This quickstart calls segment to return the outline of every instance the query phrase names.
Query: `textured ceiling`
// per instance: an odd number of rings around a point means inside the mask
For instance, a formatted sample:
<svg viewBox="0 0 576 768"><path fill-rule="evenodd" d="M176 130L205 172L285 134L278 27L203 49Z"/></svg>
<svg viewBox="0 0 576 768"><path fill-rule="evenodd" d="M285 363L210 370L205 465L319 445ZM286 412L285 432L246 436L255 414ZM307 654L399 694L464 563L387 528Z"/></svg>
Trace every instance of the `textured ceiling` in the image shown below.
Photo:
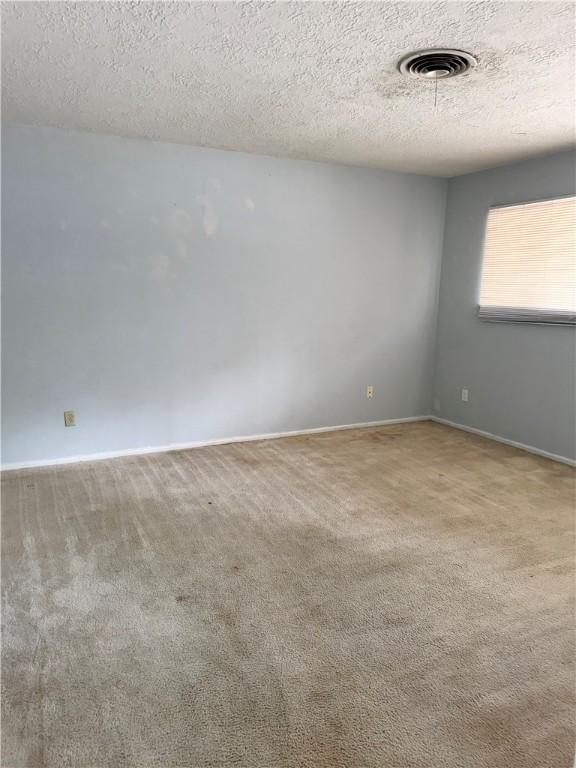
<svg viewBox="0 0 576 768"><path fill-rule="evenodd" d="M5 119L229 149L450 176L570 146L574 139L574 3L560 2L244 2L36 2L2 3L3 115ZM434 107L433 83L406 78L395 70L398 58L414 49L438 46L464 48L476 54L480 65L468 75L438 83L438 105Z"/></svg>

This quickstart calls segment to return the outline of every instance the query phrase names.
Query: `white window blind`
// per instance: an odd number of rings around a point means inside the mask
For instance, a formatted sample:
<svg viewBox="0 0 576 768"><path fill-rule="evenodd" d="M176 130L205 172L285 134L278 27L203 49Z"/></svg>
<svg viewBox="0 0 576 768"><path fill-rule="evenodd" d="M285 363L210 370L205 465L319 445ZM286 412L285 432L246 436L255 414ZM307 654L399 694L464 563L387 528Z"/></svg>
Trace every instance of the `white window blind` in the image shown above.
<svg viewBox="0 0 576 768"><path fill-rule="evenodd" d="M483 269L479 307L479 316L486 319L546 323L576 324L576 196L517 205L491 208L488 215L485 238Z"/></svg>

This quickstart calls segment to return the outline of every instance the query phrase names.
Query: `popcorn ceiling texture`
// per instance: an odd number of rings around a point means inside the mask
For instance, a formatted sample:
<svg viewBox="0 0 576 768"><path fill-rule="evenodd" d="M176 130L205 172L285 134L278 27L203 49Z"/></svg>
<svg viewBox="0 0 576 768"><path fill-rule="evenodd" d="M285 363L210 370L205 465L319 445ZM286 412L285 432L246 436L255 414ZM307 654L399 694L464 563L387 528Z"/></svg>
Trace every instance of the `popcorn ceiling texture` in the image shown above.
<svg viewBox="0 0 576 768"><path fill-rule="evenodd" d="M137 3L3 3L3 110L6 119L227 149L451 176L570 146L574 135L573 91L574 87L574 4L563 2L358 2L247 2ZM479 66L470 74L439 84L438 107L434 109L433 84L401 76L396 69L398 58L412 50L436 46L464 48L478 56Z"/></svg>

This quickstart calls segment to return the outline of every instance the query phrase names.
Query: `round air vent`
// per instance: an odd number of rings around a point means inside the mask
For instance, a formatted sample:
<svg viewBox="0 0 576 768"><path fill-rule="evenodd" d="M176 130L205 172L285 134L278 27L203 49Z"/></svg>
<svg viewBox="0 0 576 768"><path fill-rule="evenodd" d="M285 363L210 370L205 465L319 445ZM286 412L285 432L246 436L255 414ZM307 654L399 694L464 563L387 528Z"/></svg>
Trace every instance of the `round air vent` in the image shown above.
<svg viewBox="0 0 576 768"><path fill-rule="evenodd" d="M398 65L400 72L409 76L430 79L440 79L452 77L465 73L477 64L475 57L465 51L454 49L430 49L412 53L401 59Z"/></svg>

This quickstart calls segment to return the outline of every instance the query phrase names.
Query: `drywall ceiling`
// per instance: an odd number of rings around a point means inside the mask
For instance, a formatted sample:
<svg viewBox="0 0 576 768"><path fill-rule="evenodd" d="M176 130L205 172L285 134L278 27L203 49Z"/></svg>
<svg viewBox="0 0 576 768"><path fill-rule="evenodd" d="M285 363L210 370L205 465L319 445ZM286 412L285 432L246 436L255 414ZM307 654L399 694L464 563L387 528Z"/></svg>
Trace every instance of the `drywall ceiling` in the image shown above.
<svg viewBox="0 0 576 768"><path fill-rule="evenodd" d="M565 2L243 2L77 2L23 2L2 4L3 116L9 120L43 124L252 152L451 176L570 146L574 138L574 4ZM439 83L437 107L434 103L434 83L404 77L395 69L399 57L415 49L441 46L467 49L479 58L478 68L466 75Z"/></svg>

